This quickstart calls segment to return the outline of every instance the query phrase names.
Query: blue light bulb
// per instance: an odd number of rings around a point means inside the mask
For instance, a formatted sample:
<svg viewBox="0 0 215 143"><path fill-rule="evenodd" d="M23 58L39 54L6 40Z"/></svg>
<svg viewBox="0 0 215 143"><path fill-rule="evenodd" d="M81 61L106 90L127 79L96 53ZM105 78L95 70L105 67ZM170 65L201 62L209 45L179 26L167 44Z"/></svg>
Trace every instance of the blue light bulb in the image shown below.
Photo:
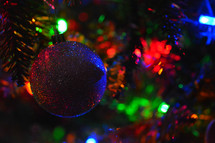
<svg viewBox="0 0 215 143"><path fill-rule="evenodd" d="M215 26L215 17L213 17L201 15L199 18L199 23L207 25Z"/></svg>
<svg viewBox="0 0 215 143"><path fill-rule="evenodd" d="M87 143L97 143L97 141L93 138L88 138L86 142Z"/></svg>

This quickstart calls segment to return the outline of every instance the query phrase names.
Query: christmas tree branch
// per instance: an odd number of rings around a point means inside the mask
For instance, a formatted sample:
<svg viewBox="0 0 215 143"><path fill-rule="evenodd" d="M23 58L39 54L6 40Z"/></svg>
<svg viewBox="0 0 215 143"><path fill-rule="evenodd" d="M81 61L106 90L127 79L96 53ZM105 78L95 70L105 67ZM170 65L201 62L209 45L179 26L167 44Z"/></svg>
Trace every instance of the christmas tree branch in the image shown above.
<svg viewBox="0 0 215 143"><path fill-rule="evenodd" d="M2 61L3 68L7 71L12 73L12 79L16 81L19 86L24 84L24 83L28 78L28 72L31 62L35 55L35 48L34 43L36 42L36 38L39 37L43 39L47 39L43 34L36 31L36 27L41 27L37 22L35 16L44 16L44 11L40 8L44 1L40 0L11 0L9 1L5 0L0 1L0 13L1 17L0 30L0 57Z"/></svg>

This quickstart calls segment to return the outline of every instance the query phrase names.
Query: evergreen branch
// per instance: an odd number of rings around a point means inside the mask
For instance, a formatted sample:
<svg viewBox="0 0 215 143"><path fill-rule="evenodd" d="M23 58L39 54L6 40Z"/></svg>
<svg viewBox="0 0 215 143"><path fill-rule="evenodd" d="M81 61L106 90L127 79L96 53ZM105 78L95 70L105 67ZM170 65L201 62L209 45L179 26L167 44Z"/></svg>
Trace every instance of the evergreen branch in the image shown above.
<svg viewBox="0 0 215 143"><path fill-rule="evenodd" d="M64 0L65 3L70 6L72 5L81 4L81 0Z"/></svg>
<svg viewBox="0 0 215 143"><path fill-rule="evenodd" d="M72 6L79 5L83 2L80 0L63 0L64 4L65 4L69 6ZM53 8L53 6L54 8L56 3L57 5L57 1L55 0L44 0L49 6Z"/></svg>
<svg viewBox="0 0 215 143"><path fill-rule="evenodd" d="M36 22L35 16L43 16L45 15L41 6L43 4L43 0L11 0L9 1L5 0L0 1L0 14L1 18L0 25L0 57L2 61L2 67L8 72L12 72L12 79L17 82L18 86L24 85L24 83L28 78L29 68L33 59L35 55L35 48L34 44L38 41L35 39L39 37L42 39L47 39L43 34L36 31L36 27L40 27Z"/></svg>

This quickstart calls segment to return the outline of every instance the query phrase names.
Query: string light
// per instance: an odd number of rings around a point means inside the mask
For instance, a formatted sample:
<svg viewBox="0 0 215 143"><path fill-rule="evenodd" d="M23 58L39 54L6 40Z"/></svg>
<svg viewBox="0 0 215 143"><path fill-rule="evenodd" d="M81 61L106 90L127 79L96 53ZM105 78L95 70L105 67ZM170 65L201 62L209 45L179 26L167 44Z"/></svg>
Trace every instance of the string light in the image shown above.
<svg viewBox="0 0 215 143"><path fill-rule="evenodd" d="M68 27L67 21L64 19L58 19L57 22L58 26L57 24L57 28L60 34L62 34L67 31Z"/></svg>
<svg viewBox="0 0 215 143"><path fill-rule="evenodd" d="M97 141L93 138L88 138L86 142L87 143L97 143Z"/></svg>
<svg viewBox="0 0 215 143"><path fill-rule="evenodd" d="M215 26L215 17L213 17L201 15L199 18L199 22L202 24L208 25Z"/></svg>
<svg viewBox="0 0 215 143"><path fill-rule="evenodd" d="M170 106L164 102L162 102L159 107L158 110L158 111L162 113L166 113L168 110Z"/></svg>
<svg viewBox="0 0 215 143"><path fill-rule="evenodd" d="M99 23L101 23L105 20L105 16L103 15L101 15L98 20Z"/></svg>

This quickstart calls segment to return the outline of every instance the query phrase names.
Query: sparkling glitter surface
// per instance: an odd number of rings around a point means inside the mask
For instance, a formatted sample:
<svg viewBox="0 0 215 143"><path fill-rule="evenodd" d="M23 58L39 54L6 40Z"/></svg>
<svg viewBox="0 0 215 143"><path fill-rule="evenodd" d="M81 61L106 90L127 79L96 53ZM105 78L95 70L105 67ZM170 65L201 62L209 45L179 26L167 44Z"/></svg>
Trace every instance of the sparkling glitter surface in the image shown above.
<svg viewBox="0 0 215 143"><path fill-rule="evenodd" d="M32 66L30 73L30 81L33 94L35 98L39 105L52 114L62 117L76 117L84 114L89 111L99 103L105 90L106 86L106 71L103 63L99 56L90 50L87 46L77 42L63 42L58 44L50 46L42 51L38 56Z"/></svg>

